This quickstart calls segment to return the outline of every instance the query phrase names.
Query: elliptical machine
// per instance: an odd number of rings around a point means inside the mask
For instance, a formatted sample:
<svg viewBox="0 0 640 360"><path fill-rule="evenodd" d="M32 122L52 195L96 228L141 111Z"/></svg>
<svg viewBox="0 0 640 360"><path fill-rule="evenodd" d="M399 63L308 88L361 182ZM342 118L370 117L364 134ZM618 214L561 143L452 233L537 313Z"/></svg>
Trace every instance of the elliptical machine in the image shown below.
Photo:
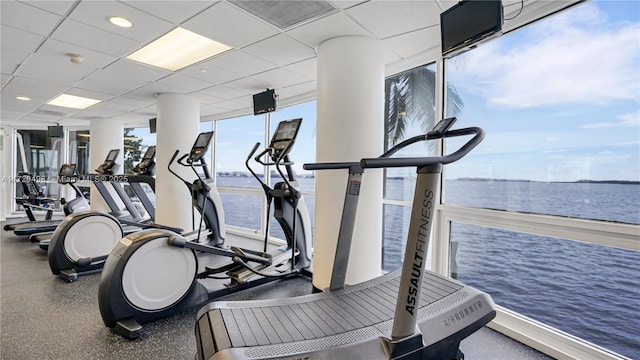
<svg viewBox="0 0 640 360"><path fill-rule="evenodd" d="M108 173L96 176L90 175L100 193L112 211L110 214L96 211L84 211L67 216L50 236L37 237L33 240L40 240L40 248L47 251L50 268L53 274L68 282L74 282L79 275L85 275L101 271L107 256L113 247L125 234L147 227L162 227L149 221L143 221L138 210L131 201L119 182L128 182L134 190L146 209L153 214L153 209L149 199L144 192L141 183L147 183L152 190L155 186L155 179L147 175L113 175ZM136 167L137 171L144 173L154 166L155 147L149 147L140 163ZM109 183L127 209L121 211L111 195L106 183ZM106 161L98 167L97 172L102 172L113 167L109 159L113 156L109 155ZM117 155L117 149L110 152Z"/></svg>
<svg viewBox="0 0 640 360"><path fill-rule="evenodd" d="M142 324L164 317L170 316L218 297L269 282L303 274L309 265L311 236L309 216L301 194L293 188L293 171L289 169L291 175L279 189L271 189L262 182L265 193L269 192L276 201L274 210L287 238L287 245L271 251L250 250L232 246L221 248L222 244L218 241L210 241L206 244L198 243L174 232L163 230L144 230L127 236L115 246L105 263L99 287L98 299L101 315L106 326L112 328L119 334L129 339L137 338L142 332ZM281 122L268 148L259 155L268 154L278 168L286 157L294 142L301 119ZM196 208L210 209L215 203L210 196L204 197L207 191L217 194L214 187L207 185L208 171L206 164L202 161L205 180L199 177L191 184L182 179L192 192L192 199L200 201ZM182 156L177 162L192 169L196 173L194 163L201 160L209 144L211 133L200 134L190 153ZM260 144L256 144L247 159L247 164ZM221 220L223 215L221 206L216 212ZM169 169L177 155L177 151L170 162ZM285 166L291 166L292 162L284 161ZM216 267L204 266L206 261ZM208 222L206 214L201 219ZM220 255L228 257L212 256L207 255Z"/></svg>

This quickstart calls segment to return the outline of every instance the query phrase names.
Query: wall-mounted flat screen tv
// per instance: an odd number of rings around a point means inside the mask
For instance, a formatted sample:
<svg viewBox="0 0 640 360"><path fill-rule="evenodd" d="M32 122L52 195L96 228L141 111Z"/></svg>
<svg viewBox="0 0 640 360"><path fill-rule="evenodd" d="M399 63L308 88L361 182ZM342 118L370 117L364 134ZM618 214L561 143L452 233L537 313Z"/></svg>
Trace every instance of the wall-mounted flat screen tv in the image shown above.
<svg viewBox="0 0 640 360"><path fill-rule="evenodd" d="M273 89L268 89L262 93L254 94L253 97L254 115L262 114L263 113L272 112L276 110L276 95Z"/></svg>
<svg viewBox="0 0 640 360"><path fill-rule="evenodd" d="M441 35L442 53L444 57L451 57L472 48L480 42L501 34L503 22L503 13L502 2L498 0L464 0L440 14Z"/></svg>
<svg viewBox="0 0 640 360"><path fill-rule="evenodd" d="M156 133L156 124L157 118L151 118L150 120L149 118L149 123L150 133Z"/></svg>
<svg viewBox="0 0 640 360"><path fill-rule="evenodd" d="M48 137L53 138L62 138L64 137L64 133L63 126L48 126Z"/></svg>

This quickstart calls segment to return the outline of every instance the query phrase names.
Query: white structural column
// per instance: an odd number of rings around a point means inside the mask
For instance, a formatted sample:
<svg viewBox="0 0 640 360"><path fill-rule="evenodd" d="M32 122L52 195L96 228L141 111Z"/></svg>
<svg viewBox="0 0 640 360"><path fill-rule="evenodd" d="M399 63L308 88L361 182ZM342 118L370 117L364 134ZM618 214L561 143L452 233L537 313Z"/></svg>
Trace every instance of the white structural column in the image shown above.
<svg viewBox="0 0 640 360"><path fill-rule="evenodd" d="M384 82L384 52L383 44L372 38L357 36L344 36L327 40L318 46L317 67L317 143L316 162L335 162L358 161L362 158L379 156L383 152ZM365 170L362 183L353 239L346 278L347 284L354 284L379 276L381 271L382 215L382 169ZM314 262L314 286L319 289L327 289L330 282L348 175L346 170L316 171Z"/></svg>
<svg viewBox="0 0 640 360"><path fill-rule="evenodd" d="M95 169L104 162L110 150L115 149L120 149L116 162L119 166L115 171L116 174L122 174L124 170L123 134L124 135L123 121L116 119L97 119L90 122L90 132L91 136L90 145L90 163L91 165L90 172L95 173ZM108 212L110 211L108 207L94 186L91 184L91 194L90 198L92 210Z"/></svg>
<svg viewBox="0 0 640 360"><path fill-rule="evenodd" d="M12 205L14 200L12 196L12 187L15 187L18 180L12 168L12 153L11 149L15 147L13 140L12 132L12 128L0 128L0 177L2 180L0 184L0 191L2 194L2 198L0 201L0 221L6 221L6 215L12 211Z"/></svg>
<svg viewBox="0 0 640 360"><path fill-rule="evenodd" d="M180 94L160 94L158 98L156 128L157 132L156 169L156 222L164 225L177 227L187 230L192 230L191 209L191 199L189 191L182 181L178 179L168 171L167 165L176 150L180 151L179 157L189 152L199 132L200 114L200 106L199 101L188 96ZM194 173L189 168L183 167L176 163L171 167L183 177L192 181L196 178Z"/></svg>

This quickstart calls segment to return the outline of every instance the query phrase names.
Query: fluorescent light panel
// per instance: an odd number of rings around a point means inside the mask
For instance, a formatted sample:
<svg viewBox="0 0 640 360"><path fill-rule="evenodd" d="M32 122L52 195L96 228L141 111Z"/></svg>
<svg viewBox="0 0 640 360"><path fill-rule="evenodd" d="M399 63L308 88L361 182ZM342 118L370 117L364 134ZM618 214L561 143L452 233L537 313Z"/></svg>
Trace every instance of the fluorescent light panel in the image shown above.
<svg viewBox="0 0 640 360"><path fill-rule="evenodd" d="M230 49L231 47L207 38L180 27L178 27L156 40L152 42L128 56L128 59L172 71L175 71L205 59L221 53Z"/></svg>
<svg viewBox="0 0 640 360"><path fill-rule="evenodd" d="M63 94L48 102L47 104L57 106L78 109L84 109L101 102L101 100L94 99L65 94Z"/></svg>

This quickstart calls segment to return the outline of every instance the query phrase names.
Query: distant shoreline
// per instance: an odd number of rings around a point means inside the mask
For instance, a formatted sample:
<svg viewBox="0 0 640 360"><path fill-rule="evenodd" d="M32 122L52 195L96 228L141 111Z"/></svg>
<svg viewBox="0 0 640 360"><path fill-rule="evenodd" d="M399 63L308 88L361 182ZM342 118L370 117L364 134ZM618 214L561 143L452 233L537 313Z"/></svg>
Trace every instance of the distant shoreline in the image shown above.
<svg viewBox="0 0 640 360"><path fill-rule="evenodd" d="M464 181L493 182L519 182L542 183L575 183L598 184L610 184L633 185L640 185L640 181L616 180L593 180L583 179L575 181L541 181L537 180L515 179L485 178L473 177L461 177L463 178L449 179L445 180ZM216 175L220 177L227 177L248 178L252 177L251 173L239 171L230 171L228 172L218 172ZM315 178L314 174L297 174L297 178ZM406 178L404 177L387 177L387 179L392 179L401 180ZM257 175L262 179L262 173ZM271 175L276 177L279 175L273 174Z"/></svg>
<svg viewBox="0 0 640 360"><path fill-rule="evenodd" d="M640 185L640 181L614 180L591 180L583 179L575 181L540 181L536 180L514 179L507 179L485 178L479 178L465 177L463 178L452 179L452 180L463 181L473 181L496 182L521 182L544 183L568 183L607 184L637 185Z"/></svg>

